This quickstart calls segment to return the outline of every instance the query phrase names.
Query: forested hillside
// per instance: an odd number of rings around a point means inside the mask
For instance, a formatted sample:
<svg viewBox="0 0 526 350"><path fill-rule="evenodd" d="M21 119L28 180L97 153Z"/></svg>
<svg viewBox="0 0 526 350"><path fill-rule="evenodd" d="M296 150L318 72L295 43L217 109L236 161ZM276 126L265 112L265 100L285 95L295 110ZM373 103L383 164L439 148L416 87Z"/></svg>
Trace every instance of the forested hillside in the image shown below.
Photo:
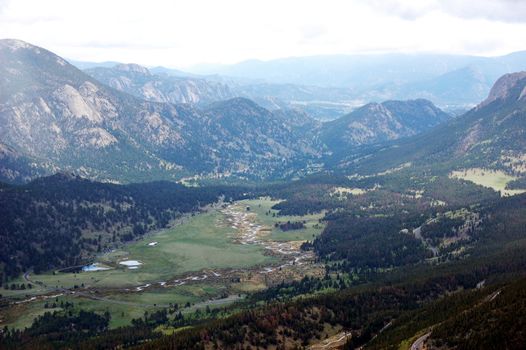
<svg viewBox="0 0 526 350"><path fill-rule="evenodd" d="M439 171L467 168L471 167L497 169L523 177L524 169L523 155L526 149L524 134L524 120L526 116L526 78L523 72L504 75L495 84L487 99L465 114L438 126L430 131L402 140L369 148L365 147L350 155L345 155L337 161L337 168L368 174L387 170L410 164L414 167L422 167Z"/></svg>
<svg viewBox="0 0 526 350"><path fill-rule="evenodd" d="M142 184L119 185L94 182L67 174L58 174L50 177L41 178L23 186L3 186L0 192L0 236L2 240L0 259L2 266L3 282L6 278L16 276L29 269L34 269L37 273L54 267L79 265L94 254L122 242L130 241L149 231L165 227L173 220L185 213L196 212L202 207L215 202L222 198L228 200L242 198L242 190L226 187L189 188L175 183L161 182Z"/></svg>

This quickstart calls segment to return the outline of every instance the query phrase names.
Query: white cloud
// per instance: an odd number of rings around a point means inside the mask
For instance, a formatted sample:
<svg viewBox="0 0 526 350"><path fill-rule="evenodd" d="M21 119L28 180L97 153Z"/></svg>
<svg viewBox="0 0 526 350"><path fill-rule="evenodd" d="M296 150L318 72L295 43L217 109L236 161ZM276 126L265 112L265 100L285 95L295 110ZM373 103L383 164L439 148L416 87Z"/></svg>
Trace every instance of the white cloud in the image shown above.
<svg viewBox="0 0 526 350"><path fill-rule="evenodd" d="M371 7L375 10L388 14L400 17L400 18L408 20L414 20L427 14L431 11L439 9L439 4L434 0L362 0L363 3Z"/></svg>
<svg viewBox="0 0 526 350"><path fill-rule="evenodd" d="M2 14L2 13L7 6L9 1L10 0L0 0L0 14Z"/></svg>
<svg viewBox="0 0 526 350"><path fill-rule="evenodd" d="M461 1L447 0L442 3L443 9L448 12L459 17L470 18L482 18L507 22L515 22L524 23L526 19L526 2L522 0L475 0Z"/></svg>
<svg viewBox="0 0 526 350"><path fill-rule="evenodd" d="M252 58L267 59L290 56L366 52L405 51L424 51L481 54L501 54L526 48L526 24L518 19L524 15L524 4L511 0L498 1L482 0L475 1L445 0L286 0L194 0L190 1L134 0L97 0L85 1L63 0L19 0L8 3L0 0L0 37L14 37L48 48L68 58L99 61L112 60L150 65L185 66L203 62L233 62Z"/></svg>
<svg viewBox="0 0 526 350"><path fill-rule="evenodd" d="M402 18L412 20L425 15L433 11L440 11L456 17L471 19L486 19L507 22L518 22L523 23L526 19L526 1L522 0L361 0L366 4L380 11L398 16Z"/></svg>

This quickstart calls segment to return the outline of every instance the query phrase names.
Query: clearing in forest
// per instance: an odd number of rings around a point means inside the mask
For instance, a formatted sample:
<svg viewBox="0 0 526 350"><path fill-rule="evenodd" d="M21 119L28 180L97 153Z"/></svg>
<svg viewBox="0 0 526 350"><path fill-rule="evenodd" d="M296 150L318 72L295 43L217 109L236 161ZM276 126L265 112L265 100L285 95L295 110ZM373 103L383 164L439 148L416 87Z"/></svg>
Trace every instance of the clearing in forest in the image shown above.
<svg viewBox="0 0 526 350"><path fill-rule="evenodd" d="M474 183L485 187L494 189L496 191L500 191L502 196L510 196L526 192L524 189L513 189L515 190L506 189L507 184L518 178L507 174L502 171L489 169L477 168L471 168L452 172L451 172L449 177L470 181Z"/></svg>

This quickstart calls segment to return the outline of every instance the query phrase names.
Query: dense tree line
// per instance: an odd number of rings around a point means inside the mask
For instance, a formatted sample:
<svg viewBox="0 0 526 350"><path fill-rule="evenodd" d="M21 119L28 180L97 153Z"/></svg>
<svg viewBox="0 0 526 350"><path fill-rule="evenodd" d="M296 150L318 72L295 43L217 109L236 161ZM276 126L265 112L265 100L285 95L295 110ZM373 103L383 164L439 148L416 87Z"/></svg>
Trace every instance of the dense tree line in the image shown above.
<svg viewBox="0 0 526 350"><path fill-rule="evenodd" d="M280 222L275 224L275 227L277 227L282 231L299 230L305 228L305 223L302 221L298 221L290 222L292 221L288 221L283 223Z"/></svg>
<svg viewBox="0 0 526 350"><path fill-rule="evenodd" d="M66 314L58 312L47 312L36 318L31 326L22 331L16 330L5 330L2 339L2 346L6 348L17 348L17 346L22 346L27 347L34 346L38 348L41 341L63 345L70 344L81 339L91 337L107 330L110 318L109 313L102 315L82 310L75 314Z"/></svg>
<svg viewBox="0 0 526 350"><path fill-rule="evenodd" d="M400 232L407 227L402 217L358 217L346 214L335 215L329 219L326 227L322 234L313 241L312 246L319 258L326 262L332 261L339 262L340 269L347 271L359 268L384 268L416 263L428 257L429 253L424 247L421 242L408 233Z"/></svg>
<svg viewBox="0 0 526 350"><path fill-rule="evenodd" d="M31 327L21 330L4 329L0 343L0 349L25 349L29 350L52 349L108 349L126 347L135 345L161 337L160 333L154 332L153 328L147 325L137 325L108 330L109 314L100 315L96 313L87 311L81 311L77 313L56 311L46 313L35 320Z"/></svg>
<svg viewBox="0 0 526 350"><path fill-rule="evenodd" d="M289 300L297 296L306 295L321 291L343 290L353 285L353 281L342 274L337 274L334 276L327 274L323 278L319 278L306 276L298 281L283 281L276 285L267 288L251 295L250 298L255 303L262 300L266 301L281 300Z"/></svg>
<svg viewBox="0 0 526 350"><path fill-rule="evenodd" d="M458 292L430 303L421 308L404 313L392 323L390 327L371 342L367 348L374 349L399 349L400 345L404 340L411 339L415 340L415 335L430 332L430 337L427 343L437 348L474 349L523 349L526 342L526 328L524 316L526 301L526 280L522 277L504 284L493 285L488 287ZM352 342L348 343L347 349L352 349Z"/></svg>

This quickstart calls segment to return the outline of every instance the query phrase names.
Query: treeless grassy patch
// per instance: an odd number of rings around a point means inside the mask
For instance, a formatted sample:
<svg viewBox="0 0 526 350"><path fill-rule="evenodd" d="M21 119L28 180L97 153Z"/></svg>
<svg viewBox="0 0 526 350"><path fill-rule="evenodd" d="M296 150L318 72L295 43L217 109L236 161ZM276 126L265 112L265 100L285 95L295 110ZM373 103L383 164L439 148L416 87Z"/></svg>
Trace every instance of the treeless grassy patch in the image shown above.
<svg viewBox="0 0 526 350"><path fill-rule="evenodd" d="M477 168L471 168L452 172L451 172L449 177L470 181L474 183L485 187L494 189L496 191L500 191L502 196L510 196L526 192L526 190L519 189L515 190L506 189L506 184L518 178L507 174L502 171L489 169Z"/></svg>

